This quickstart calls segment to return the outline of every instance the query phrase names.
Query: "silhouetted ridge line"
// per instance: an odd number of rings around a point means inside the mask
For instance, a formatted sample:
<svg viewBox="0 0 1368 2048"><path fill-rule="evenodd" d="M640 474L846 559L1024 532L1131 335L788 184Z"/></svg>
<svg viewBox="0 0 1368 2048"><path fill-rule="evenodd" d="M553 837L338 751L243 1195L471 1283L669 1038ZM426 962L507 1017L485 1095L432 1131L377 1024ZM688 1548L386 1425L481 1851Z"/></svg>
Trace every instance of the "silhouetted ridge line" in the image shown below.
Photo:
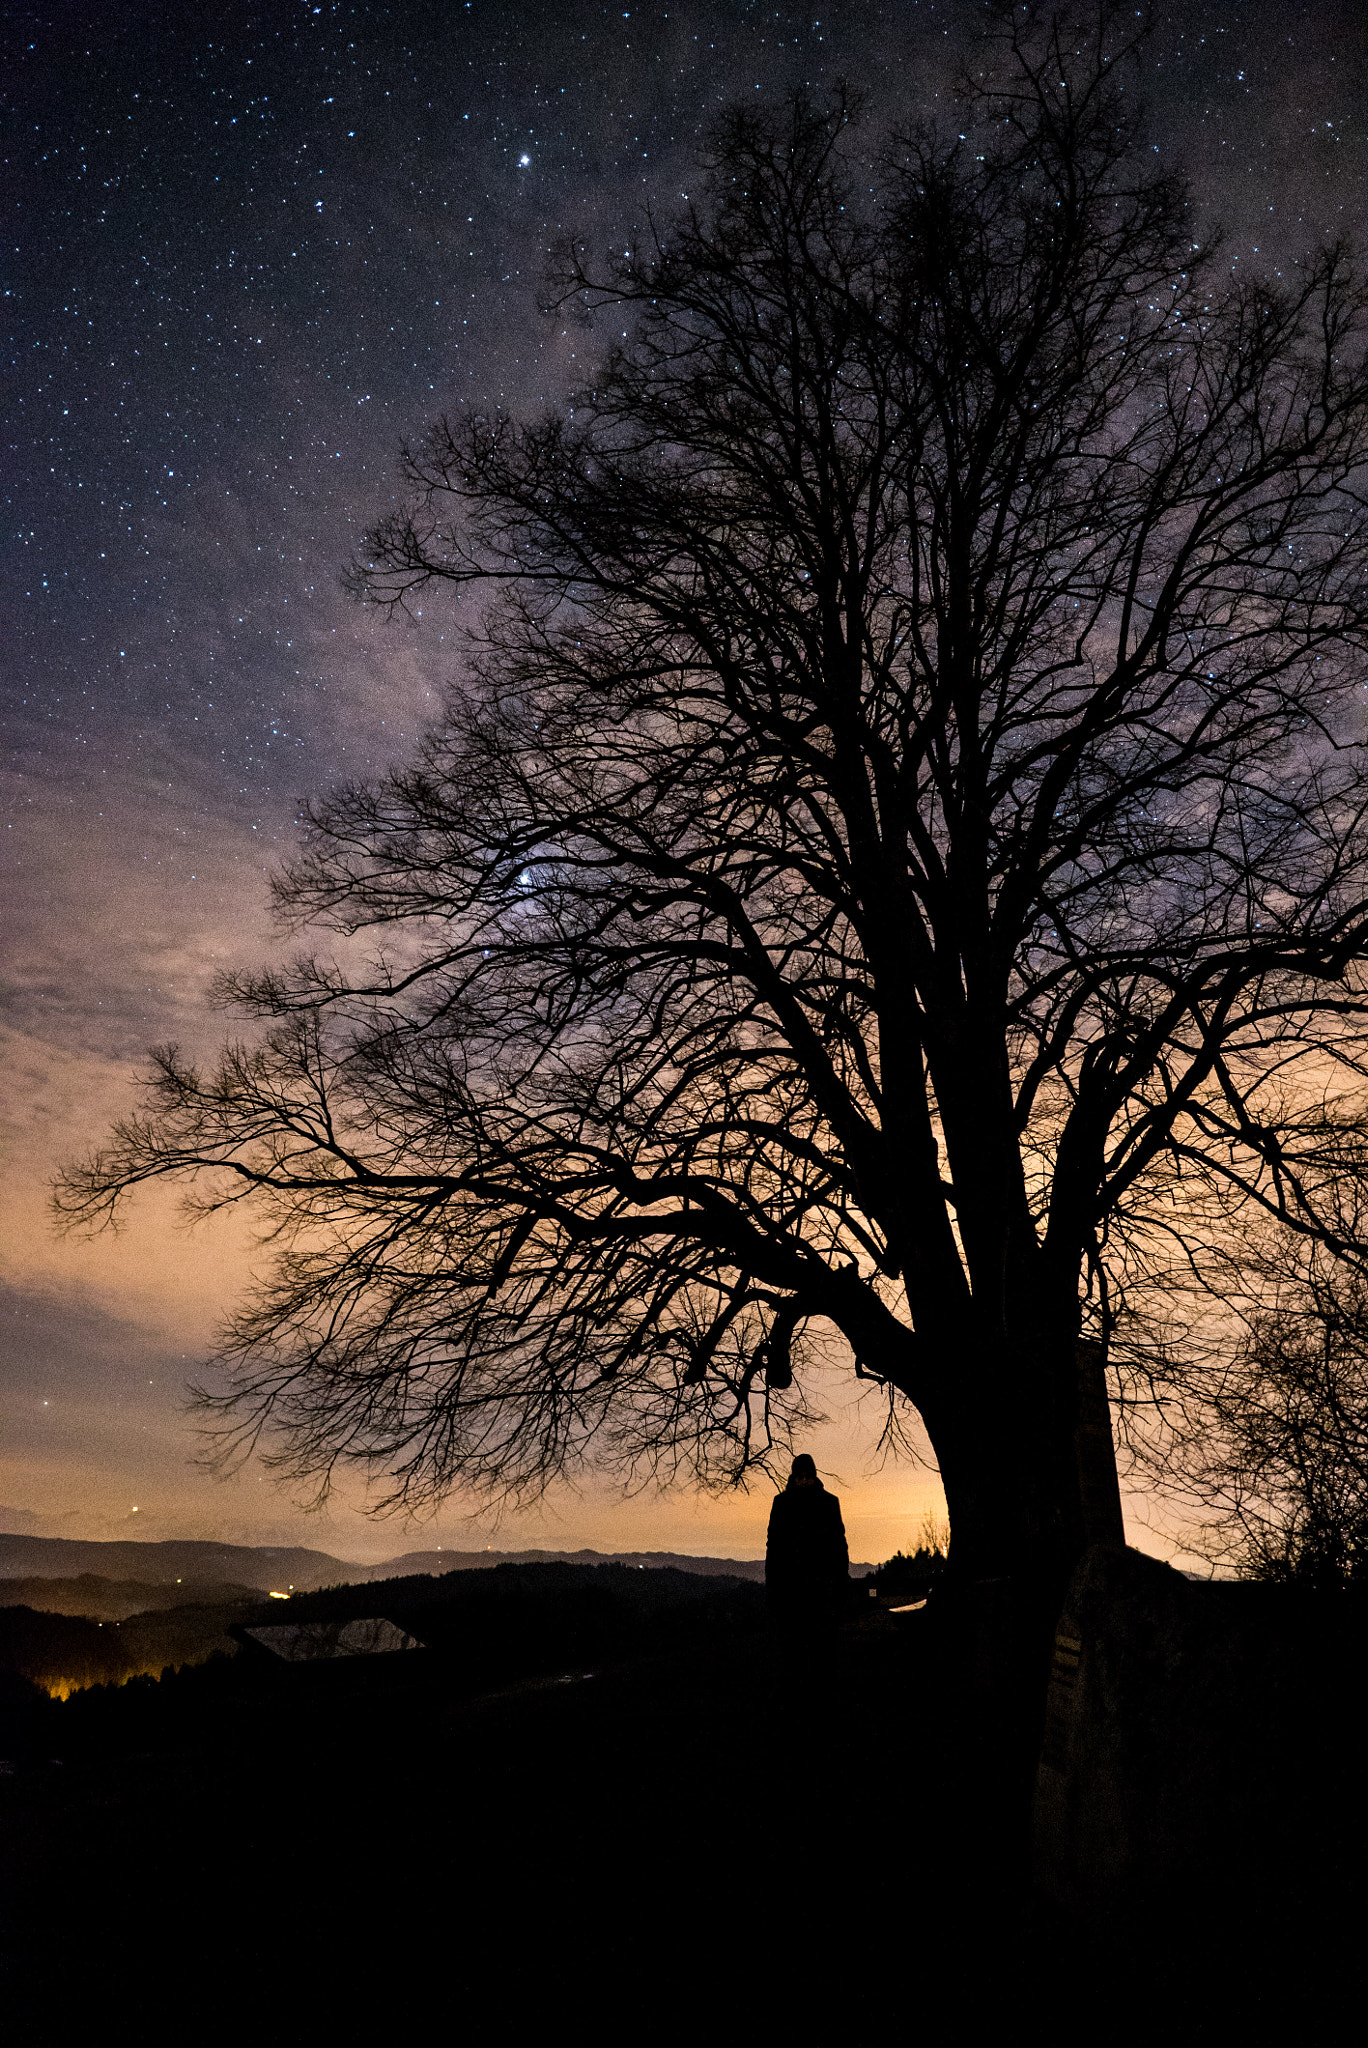
<svg viewBox="0 0 1368 2048"><path fill-rule="evenodd" d="M324 1586L491 1568L500 1564L614 1564L646 1570L667 1569L696 1574L763 1580L763 1560L704 1557L661 1551L603 1553L593 1550L429 1550L407 1553L376 1564L365 1564L304 1547L236 1545L209 1541L91 1540L0 1534L0 1578L76 1578L89 1573L113 1580L136 1580L145 1584L216 1583L258 1589L312 1591ZM861 1577L875 1568L869 1563L851 1564L852 1576Z"/></svg>
<svg viewBox="0 0 1368 2048"><path fill-rule="evenodd" d="M3 1534L0 1538L0 1578L72 1578L91 1573L112 1579L158 1584L191 1581L229 1582L263 1592L290 1586L314 1588L369 1570L319 1551L301 1547L256 1547L204 1541L94 1541Z"/></svg>

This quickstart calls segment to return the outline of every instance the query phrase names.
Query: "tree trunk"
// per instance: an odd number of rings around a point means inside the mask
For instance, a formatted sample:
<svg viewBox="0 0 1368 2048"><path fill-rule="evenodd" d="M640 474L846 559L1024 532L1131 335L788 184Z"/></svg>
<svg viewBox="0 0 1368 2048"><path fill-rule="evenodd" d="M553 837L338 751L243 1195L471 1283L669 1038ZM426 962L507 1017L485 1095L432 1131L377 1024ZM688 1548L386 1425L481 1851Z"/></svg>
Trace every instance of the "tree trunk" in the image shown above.
<svg viewBox="0 0 1368 2048"><path fill-rule="evenodd" d="M938 1614L949 1681L959 1694L958 1711L974 1769L992 1774L1001 1810L1025 1827L1041 1734L1051 1647L1061 1605L1074 1568L1087 1545L1125 1542L1101 1348L1067 1338L1053 1347L1053 1357L1022 1358L1005 1374L988 1369L988 1362L967 1360L964 1381L977 1395L937 1446L951 1522L951 1556Z"/></svg>
<svg viewBox="0 0 1368 2048"><path fill-rule="evenodd" d="M1104 1349L1098 1344L1080 1341L1074 1346L1078 1367L1078 1414L1074 1432L1084 1546L1125 1547L1124 1524L1106 1379Z"/></svg>
<svg viewBox="0 0 1368 2048"><path fill-rule="evenodd" d="M933 1438L946 1491L952 1536L950 1577L964 1583L1021 1579L1063 1587L1088 1543L1124 1541L1101 1348L1062 1337L1048 1349L1037 1343L1006 1368L966 1358L961 1377L968 1394Z"/></svg>

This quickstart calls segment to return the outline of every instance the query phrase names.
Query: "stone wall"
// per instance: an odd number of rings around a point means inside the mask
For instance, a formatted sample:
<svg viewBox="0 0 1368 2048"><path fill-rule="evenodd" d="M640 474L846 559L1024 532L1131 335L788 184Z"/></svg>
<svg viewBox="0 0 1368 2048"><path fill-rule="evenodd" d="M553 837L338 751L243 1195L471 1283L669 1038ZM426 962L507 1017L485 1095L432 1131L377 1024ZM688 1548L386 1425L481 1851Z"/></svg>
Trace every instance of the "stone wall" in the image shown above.
<svg viewBox="0 0 1368 2048"><path fill-rule="evenodd" d="M1245 1924L1275 1927L1283 1912L1337 1911L1363 1891L1361 1833L1368 1810L1360 1613L1344 1600L1249 1584L1198 1584L1135 1551L1100 1546L1087 1552L1073 1580L1055 1640L1035 1803L1034 1850L1036 1890L1047 1904L1097 1932L1160 1910L1197 1929Z"/></svg>

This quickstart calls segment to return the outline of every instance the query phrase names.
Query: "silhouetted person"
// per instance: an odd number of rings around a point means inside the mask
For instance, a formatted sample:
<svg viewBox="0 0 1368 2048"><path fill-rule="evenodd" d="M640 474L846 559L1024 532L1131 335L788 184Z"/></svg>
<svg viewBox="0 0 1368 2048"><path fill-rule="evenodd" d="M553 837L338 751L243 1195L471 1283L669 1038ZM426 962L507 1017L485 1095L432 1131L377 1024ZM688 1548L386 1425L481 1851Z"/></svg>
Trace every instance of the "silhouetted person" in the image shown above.
<svg viewBox="0 0 1368 2048"><path fill-rule="evenodd" d="M810 1455L796 1456L785 1490L775 1497L768 1524L766 1563L766 1593L771 1615L784 1622L818 1624L835 1620L846 1601L849 1584L848 1548L838 1498L824 1489Z"/></svg>

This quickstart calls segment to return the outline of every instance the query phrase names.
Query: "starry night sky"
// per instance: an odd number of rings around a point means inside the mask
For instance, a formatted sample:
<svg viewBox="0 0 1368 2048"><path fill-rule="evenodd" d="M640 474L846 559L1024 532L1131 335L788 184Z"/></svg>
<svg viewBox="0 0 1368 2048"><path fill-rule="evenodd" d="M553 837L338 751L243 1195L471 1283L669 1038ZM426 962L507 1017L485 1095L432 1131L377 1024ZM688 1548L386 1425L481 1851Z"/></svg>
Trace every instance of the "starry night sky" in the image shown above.
<svg viewBox="0 0 1368 2048"><path fill-rule="evenodd" d="M291 843L297 797L403 756L461 662L460 638L440 605L408 629L381 625L347 603L337 581L362 529L392 500L397 445L453 405L555 406L582 372L584 339L536 310L549 245L570 229L601 248L687 189L702 133L724 99L842 78L871 89L875 124L934 112L984 10L975 0L844 0L829 10L721 0L635 5L273 0L269 6L89 1L4 12L7 366L3 674L3 1180L0 1184L0 1527L39 1533L309 1540L357 1557L405 1547L342 1505L320 1526L252 1473L225 1487L193 1471L182 1387L249 1264L249 1244L227 1227L190 1238L171 1232L172 1201L152 1196L119 1240L78 1247L53 1240L43 1206L53 1167L134 1103L131 1077L145 1045L170 1038L207 1052L225 1028L203 1001L214 968L259 959L269 946L265 875ZM1368 231L1368 12L1358 0L1160 5L1145 68L1157 148L1191 169L1202 234L1224 219L1231 263L1281 262L1327 233ZM763 1545L764 1491L746 1502L614 1504L595 1494L504 1525L501 1540L757 1552ZM819 1448L846 1501L855 1556L881 1557L909 1538L937 1489L925 1473L868 1471L869 1417L849 1411ZM447 1540L486 1541L452 1512Z"/></svg>

